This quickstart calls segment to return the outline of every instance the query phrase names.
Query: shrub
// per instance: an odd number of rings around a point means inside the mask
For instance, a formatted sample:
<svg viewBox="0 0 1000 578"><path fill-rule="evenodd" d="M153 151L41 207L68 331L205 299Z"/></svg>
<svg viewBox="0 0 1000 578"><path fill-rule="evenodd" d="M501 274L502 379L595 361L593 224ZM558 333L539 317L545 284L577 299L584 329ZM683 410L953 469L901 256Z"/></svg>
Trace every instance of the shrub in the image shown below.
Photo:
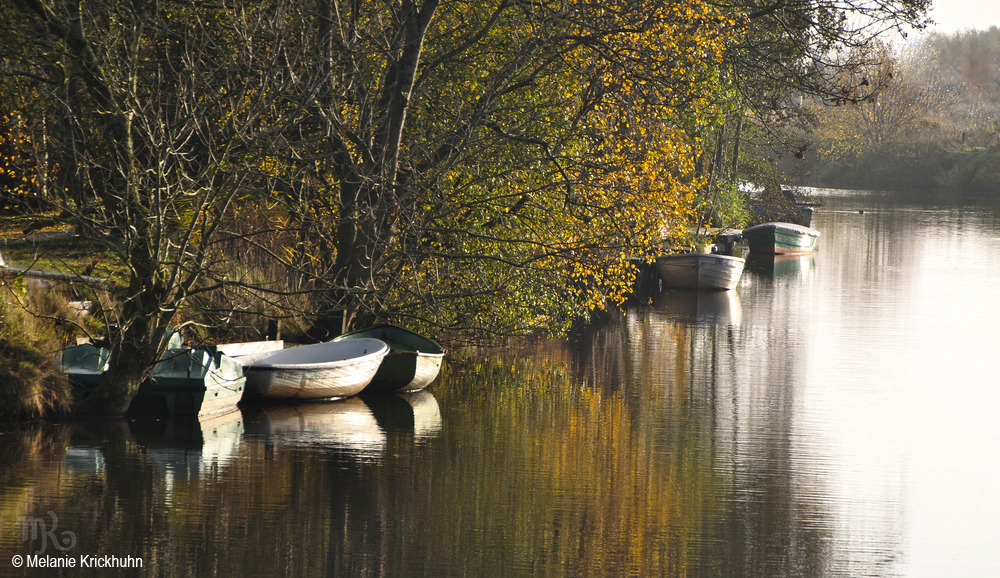
<svg viewBox="0 0 1000 578"><path fill-rule="evenodd" d="M0 284L0 418L9 419L35 418L67 414L70 410L70 397L67 379L56 366L55 355L65 344L69 330L60 326L59 319L67 319L72 315L66 302L48 292L29 292L17 281L3 280Z"/></svg>

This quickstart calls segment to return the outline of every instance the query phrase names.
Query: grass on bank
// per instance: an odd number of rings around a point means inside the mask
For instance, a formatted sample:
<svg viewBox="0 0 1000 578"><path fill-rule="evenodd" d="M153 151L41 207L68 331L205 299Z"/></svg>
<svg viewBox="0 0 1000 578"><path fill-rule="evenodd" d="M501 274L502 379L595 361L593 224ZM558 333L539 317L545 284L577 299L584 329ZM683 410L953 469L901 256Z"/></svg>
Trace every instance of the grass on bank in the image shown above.
<svg viewBox="0 0 1000 578"><path fill-rule="evenodd" d="M52 318L67 318L73 314L69 309L67 302L51 292L22 292L16 284L4 282L0 287L0 419L28 419L68 414L72 408L68 382L56 365L56 353L65 346L71 332L67 327L54 322Z"/></svg>
<svg viewBox="0 0 1000 578"><path fill-rule="evenodd" d="M0 216L0 251L8 265L42 271L50 271L108 279L111 286L123 286L126 282L125 271L109 251L107 246L97 241L80 237L72 234L72 229L66 226L47 226L24 235L25 230L46 215L27 216Z"/></svg>
<svg viewBox="0 0 1000 578"><path fill-rule="evenodd" d="M23 276L4 274L0 276L0 419L28 419L64 415L72 411L68 381L56 364L56 354L86 332L81 328L94 322L84 318L68 303L72 300L91 298L86 287L42 284L36 285ZM36 270L108 278L110 287L121 283L123 270L99 243L71 235L67 228L56 226L45 227L26 236L23 231L45 215L0 216L0 252L8 266Z"/></svg>

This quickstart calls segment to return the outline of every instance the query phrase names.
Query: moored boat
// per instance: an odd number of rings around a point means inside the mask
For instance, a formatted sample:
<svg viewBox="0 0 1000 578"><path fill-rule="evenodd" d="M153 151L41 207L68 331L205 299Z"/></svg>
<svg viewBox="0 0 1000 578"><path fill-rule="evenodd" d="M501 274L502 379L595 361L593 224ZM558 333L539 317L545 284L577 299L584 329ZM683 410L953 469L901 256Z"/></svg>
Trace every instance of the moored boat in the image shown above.
<svg viewBox="0 0 1000 578"><path fill-rule="evenodd" d="M344 341L320 343L237 357L238 361L243 364L247 379L246 393L248 397L318 399L351 396L361 392L372 380L382 360L390 351L386 343L377 339L353 339Z"/></svg>
<svg viewBox="0 0 1000 578"><path fill-rule="evenodd" d="M813 251L820 233L814 229L793 223L777 222L771 222L756 225L743 230L743 237L752 253L777 254L806 254Z"/></svg>
<svg viewBox="0 0 1000 578"><path fill-rule="evenodd" d="M103 374L109 367L110 353L108 349L88 343L85 343L69 347L57 353L56 363L62 372L66 374L69 380L73 399L78 402L83 398L95 387L99 384Z"/></svg>
<svg viewBox="0 0 1000 578"><path fill-rule="evenodd" d="M743 258L726 255L706 253L683 253L658 257L656 261L658 271L665 288L720 290L730 290L736 287L742 275L745 263Z"/></svg>
<svg viewBox="0 0 1000 578"><path fill-rule="evenodd" d="M162 413L181 416L205 416L235 410L243 395L245 380L242 365L212 347L184 348L180 346L180 337L176 335L171 337L170 345L154 368L151 377L142 383L129 408L130 413ZM75 401L82 400L100 383L103 373L109 369L110 354L108 349L87 343L67 348L60 352L56 362L69 379Z"/></svg>
<svg viewBox="0 0 1000 578"><path fill-rule="evenodd" d="M389 353L382 361L373 379L365 388L364 392L410 392L425 389L439 374L445 351L438 343L413 331L391 324L381 324L372 327L343 334L332 341L337 342L370 338L379 339L388 345Z"/></svg>
<svg viewBox="0 0 1000 578"><path fill-rule="evenodd" d="M165 407L169 416L197 416L201 417L223 413L235 410L244 393L246 379L242 365L211 346L205 347L168 349L154 368L151 377L141 385L130 407L130 413L156 413L156 409Z"/></svg>

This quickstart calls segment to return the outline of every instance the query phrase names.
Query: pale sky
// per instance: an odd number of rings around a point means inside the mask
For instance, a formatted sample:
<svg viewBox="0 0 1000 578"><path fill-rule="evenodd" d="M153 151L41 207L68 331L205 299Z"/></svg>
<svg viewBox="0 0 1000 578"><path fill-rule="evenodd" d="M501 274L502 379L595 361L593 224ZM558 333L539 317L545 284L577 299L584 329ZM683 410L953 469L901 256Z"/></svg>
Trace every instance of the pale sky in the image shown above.
<svg viewBox="0 0 1000 578"><path fill-rule="evenodd" d="M992 26L1000 27L1000 0L932 0L933 4L929 15L937 24L927 30L947 34L967 29L987 30Z"/></svg>

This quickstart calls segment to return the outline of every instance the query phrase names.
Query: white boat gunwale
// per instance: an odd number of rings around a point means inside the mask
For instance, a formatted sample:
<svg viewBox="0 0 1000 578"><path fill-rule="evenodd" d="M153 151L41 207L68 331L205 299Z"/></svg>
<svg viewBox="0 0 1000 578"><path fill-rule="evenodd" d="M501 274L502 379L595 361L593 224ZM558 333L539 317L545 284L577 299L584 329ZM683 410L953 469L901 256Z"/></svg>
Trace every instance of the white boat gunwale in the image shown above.
<svg viewBox="0 0 1000 578"><path fill-rule="evenodd" d="M336 368L384 356L389 350L388 345L380 340L365 338L337 343L348 343L363 351L359 354L346 354L349 352L341 352L345 357L327 361L314 361L294 362L283 358L293 358L316 352L325 352L332 349L329 342L293 347L267 352L236 357L247 369L290 370L310 370Z"/></svg>
<svg viewBox="0 0 1000 578"><path fill-rule="evenodd" d="M741 279L745 264L745 259L729 255L712 253L679 253L656 257L656 266L664 287L703 290L734 290Z"/></svg>

